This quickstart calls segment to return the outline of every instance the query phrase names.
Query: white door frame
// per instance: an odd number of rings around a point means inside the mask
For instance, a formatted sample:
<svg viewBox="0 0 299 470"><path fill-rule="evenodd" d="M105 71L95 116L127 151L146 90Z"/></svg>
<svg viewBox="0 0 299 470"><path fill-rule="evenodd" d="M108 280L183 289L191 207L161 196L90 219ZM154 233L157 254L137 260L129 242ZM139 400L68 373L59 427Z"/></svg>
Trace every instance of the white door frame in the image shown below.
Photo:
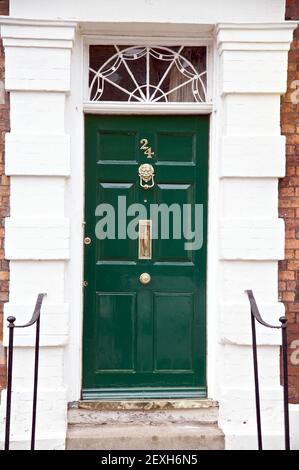
<svg viewBox="0 0 299 470"><path fill-rule="evenodd" d="M143 115L154 114L159 115L210 114L209 178L209 196L207 263L207 305L206 318L207 350L207 381L208 397L215 398L215 381L217 337L216 331L217 303L214 295L218 261L217 248L217 229L218 218L217 214L218 170L218 164L216 156L216 140L218 121L218 115L216 111L216 99L217 95L214 77L214 73L217 62L213 36L201 38L184 36L178 37L161 36L151 37L113 35L111 31L108 37L92 34L78 35L73 52L72 89L70 100L77 111L76 124L71 118L69 129L72 145L72 177L69 182L70 189L69 194L77 194L80 187L81 200L79 204L82 217L82 228L80 237L76 228L72 229L71 237L72 243L71 250L69 276L67 284L72 292L71 298L71 311L76 313L70 316L70 341L66 353L66 379L69 386L69 401L79 400L81 394L82 374L83 299L82 291L83 273L84 181L84 114L135 114ZM193 46L207 46L208 103L170 103L160 104L91 102L87 100L88 82L88 48L90 44L161 45L181 44ZM70 215L71 220L78 217L77 204L72 208L70 199L70 211L76 213ZM74 294L75 284L80 294L80 302L78 297L78 293Z"/></svg>

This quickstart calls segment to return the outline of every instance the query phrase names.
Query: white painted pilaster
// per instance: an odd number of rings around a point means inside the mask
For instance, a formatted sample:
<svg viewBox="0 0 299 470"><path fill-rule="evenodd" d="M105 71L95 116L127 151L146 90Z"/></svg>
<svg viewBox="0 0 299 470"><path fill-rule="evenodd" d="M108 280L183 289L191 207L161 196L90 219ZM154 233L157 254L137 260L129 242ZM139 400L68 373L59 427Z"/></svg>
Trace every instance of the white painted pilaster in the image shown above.
<svg viewBox="0 0 299 470"><path fill-rule="evenodd" d="M285 140L280 134L280 95L286 91L287 65L287 52L292 39L294 24L219 24L217 30L217 42L221 82L219 89L221 108L223 117L220 140L220 184L221 210L219 228L219 320L221 326L219 330L220 356L218 366L218 373L220 412L220 425L225 433L227 449L248 449L257 447L253 373L250 331L250 311L245 289L252 289L255 295L262 314L270 322L276 324L283 311L283 305L278 303L277 274L277 261L284 258L284 223L278 216L278 178L284 175L285 157ZM265 445L272 449L283 447L282 389L280 385L279 364L279 351L280 337L274 332L259 328L258 334L260 369L261 400Z"/></svg>
<svg viewBox="0 0 299 470"><path fill-rule="evenodd" d="M64 449L67 420L67 385L64 379L64 350L69 336L69 307L65 292L65 274L69 257L69 222L65 213L65 197L66 179L70 174L70 138L65 129L66 97L71 92L70 76L71 59L75 27L73 23L18 21L8 20L1 25L1 34L5 51L5 88L10 92L11 114L11 131L6 136L6 174L11 175L11 216L6 221L6 235L5 248L6 258L10 260L10 299L5 308L5 316L15 314L17 324L25 323L31 316L37 294L41 292L47 292L41 314L41 338L40 377L37 410L37 448ZM12 448L27 448L31 418L30 397L32 388L34 328L16 330L13 387L12 427L11 434ZM3 414L5 400L1 400Z"/></svg>

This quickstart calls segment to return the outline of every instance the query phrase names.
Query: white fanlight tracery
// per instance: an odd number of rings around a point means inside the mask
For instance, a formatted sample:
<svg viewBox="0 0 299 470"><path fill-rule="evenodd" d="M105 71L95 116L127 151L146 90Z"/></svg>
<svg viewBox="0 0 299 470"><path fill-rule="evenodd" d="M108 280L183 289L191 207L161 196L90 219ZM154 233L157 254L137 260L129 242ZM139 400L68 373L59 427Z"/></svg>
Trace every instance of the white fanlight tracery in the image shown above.
<svg viewBox="0 0 299 470"><path fill-rule="evenodd" d="M113 45L115 52L96 68L89 66L89 100L93 102L107 101L107 87L118 92L118 97L108 101L121 101L145 103L190 102L207 103L206 85L207 81L207 73L204 56L200 67L189 60L188 55L184 50L184 46L176 47L157 46L153 47L143 46L131 46L123 48Z"/></svg>

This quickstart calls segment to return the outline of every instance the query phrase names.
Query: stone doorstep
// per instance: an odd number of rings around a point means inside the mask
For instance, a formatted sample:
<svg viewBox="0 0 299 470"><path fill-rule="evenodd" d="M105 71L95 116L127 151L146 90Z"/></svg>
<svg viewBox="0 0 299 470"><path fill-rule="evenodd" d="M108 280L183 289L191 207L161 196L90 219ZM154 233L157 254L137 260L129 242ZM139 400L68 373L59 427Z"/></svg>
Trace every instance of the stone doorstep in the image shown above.
<svg viewBox="0 0 299 470"><path fill-rule="evenodd" d="M217 425L218 419L218 403L212 400L136 400L134 401L102 401L70 403L68 413L68 426L66 444L66 448L81 450L87 449L100 450L153 450L157 449L182 450L186 449L209 450L224 449L224 435Z"/></svg>
<svg viewBox="0 0 299 470"><path fill-rule="evenodd" d="M134 411L167 410L183 409L181 410L192 409L205 409L218 407L218 402L211 399L177 399L167 400L163 399L149 400L141 400L103 400L87 401L87 400L69 403L69 408L75 408L91 410L105 411L122 411L127 410Z"/></svg>
<svg viewBox="0 0 299 470"><path fill-rule="evenodd" d="M103 425L126 424L138 424L159 425L167 423L198 424L217 424L218 420L218 409L205 411L200 410L200 412L191 410L170 412L166 411L153 411L149 412L139 411L120 411L112 412L102 411L104 412L85 410L69 410L68 415L68 425L87 425L92 426Z"/></svg>
<svg viewBox="0 0 299 470"><path fill-rule="evenodd" d="M109 426L69 425L67 433L66 446L66 450L157 450L220 450L224 449L224 436L221 430L216 425L206 424L183 424L181 423L173 424L168 423L154 426L143 424L117 424Z"/></svg>
<svg viewBox="0 0 299 470"><path fill-rule="evenodd" d="M119 424L124 423L131 424L146 423L152 425L158 425L168 423L203 423L216 424L218 420L218 403L212 400L154 400L148 401L142 400L134 401L101 401L87 402L83 401L69 404L68 417L68 423L71 425L88 425Z"/></svg>

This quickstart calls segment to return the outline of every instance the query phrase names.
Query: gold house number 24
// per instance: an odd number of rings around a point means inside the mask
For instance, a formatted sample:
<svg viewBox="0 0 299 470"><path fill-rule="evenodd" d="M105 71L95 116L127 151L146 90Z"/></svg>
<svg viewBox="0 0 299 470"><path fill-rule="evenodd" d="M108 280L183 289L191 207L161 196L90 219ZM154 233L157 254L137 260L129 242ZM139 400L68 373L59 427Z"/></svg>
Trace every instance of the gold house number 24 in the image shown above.
<svg viewBox="0 0 299 470"><path fill-rule="evenodd" d="M148 159L151 159L153 157L154 153L152 150L152 148L148 146L148 140L144 138L140 140L141 147L140 145L140 150L143 150L145 155L146 155Z"/></svg>

